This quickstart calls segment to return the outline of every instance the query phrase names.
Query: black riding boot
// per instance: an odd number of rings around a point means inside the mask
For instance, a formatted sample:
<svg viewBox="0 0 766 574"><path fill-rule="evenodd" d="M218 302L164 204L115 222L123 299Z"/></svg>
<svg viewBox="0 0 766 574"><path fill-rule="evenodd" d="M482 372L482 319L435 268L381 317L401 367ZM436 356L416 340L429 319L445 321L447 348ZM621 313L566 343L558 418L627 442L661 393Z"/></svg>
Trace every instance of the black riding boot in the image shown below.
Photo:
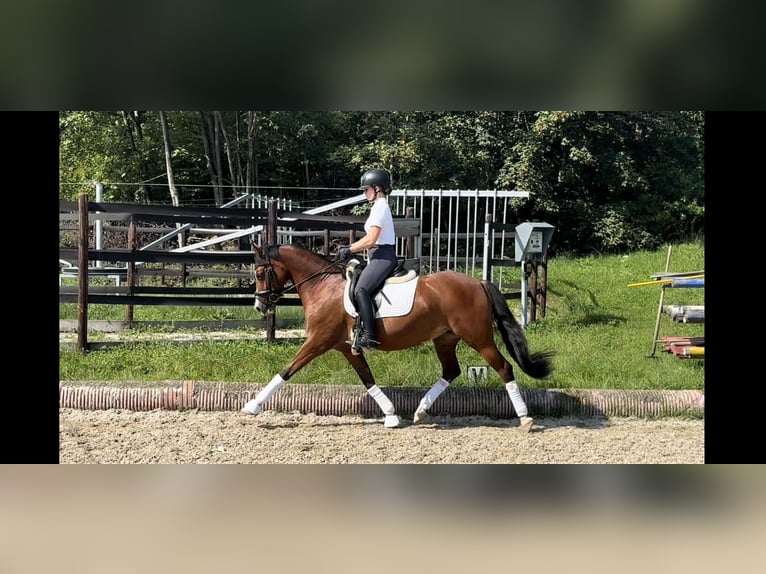
<svg viewBox="0 0 766 574"><path fill-rule="evenodd" d="M358 290L355 299L356 308L360 318L362 327L359 334L356 338L354 347L364 349L374 349L379 343L375 338L375 315L371 298L366 289L363 288Z"/></svg>

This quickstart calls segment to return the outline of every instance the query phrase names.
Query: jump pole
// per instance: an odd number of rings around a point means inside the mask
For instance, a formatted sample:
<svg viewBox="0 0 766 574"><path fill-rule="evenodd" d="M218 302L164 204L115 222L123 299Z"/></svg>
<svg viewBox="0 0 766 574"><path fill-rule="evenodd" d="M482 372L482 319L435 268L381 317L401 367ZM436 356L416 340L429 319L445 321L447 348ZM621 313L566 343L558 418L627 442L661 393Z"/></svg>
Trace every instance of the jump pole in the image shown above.
<svg viewBox="0 0 766 574"><path fill-rule="evenodd" d="M663 306L665 291L667 284L663 283L661 287L661 291L659 301L653 338L652 349L649 357L654 359L657 345L657 339L659 332ZM670 265L672 250L672 244L668 246L668 252L666 262L665 273L668 273Z"/></svg>

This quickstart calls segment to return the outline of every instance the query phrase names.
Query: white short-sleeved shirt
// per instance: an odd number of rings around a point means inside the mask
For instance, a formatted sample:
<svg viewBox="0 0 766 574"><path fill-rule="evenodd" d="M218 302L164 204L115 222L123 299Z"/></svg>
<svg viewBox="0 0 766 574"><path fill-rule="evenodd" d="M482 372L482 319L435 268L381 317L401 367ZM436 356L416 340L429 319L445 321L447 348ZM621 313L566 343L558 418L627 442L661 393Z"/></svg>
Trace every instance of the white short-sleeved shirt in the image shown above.
<svg viewBox="0 0 766 574"><path fill-rule="evenodd" d="M376 244L381 245L395 245L395 232L391 210L387 198L378 198L373 205L364 226L365 232L369 233L371 227L380 227L381 231Z"/></svg>

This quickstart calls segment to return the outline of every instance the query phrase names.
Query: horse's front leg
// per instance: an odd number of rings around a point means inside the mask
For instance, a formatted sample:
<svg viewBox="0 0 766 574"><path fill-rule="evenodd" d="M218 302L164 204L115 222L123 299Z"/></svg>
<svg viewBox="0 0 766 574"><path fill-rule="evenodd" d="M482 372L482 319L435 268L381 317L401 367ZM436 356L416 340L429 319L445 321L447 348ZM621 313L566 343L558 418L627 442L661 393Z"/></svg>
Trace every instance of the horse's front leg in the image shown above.
<svg viewBox="0 0 766 574"><path fill-rule="evenodd" d="M368 393L377 403L385 416L384 423L384 428L398 428L401 424L399 417L395 413L394 405L381 389L377 385L371 370L363 353L355 356L350 350L344 350L342 352L360 378Z"/></svg>
<svg viewBox="0 0 766 574"><path fill-rule="evenodd" d="M315 358L327 352L331 347L325 343L316 344L312 339L307 339L303 344L291 362L278 374L259 392L255 398L247 402L243 407L242 412L255 415L260 413L264 404L297 372Z"/></svg>

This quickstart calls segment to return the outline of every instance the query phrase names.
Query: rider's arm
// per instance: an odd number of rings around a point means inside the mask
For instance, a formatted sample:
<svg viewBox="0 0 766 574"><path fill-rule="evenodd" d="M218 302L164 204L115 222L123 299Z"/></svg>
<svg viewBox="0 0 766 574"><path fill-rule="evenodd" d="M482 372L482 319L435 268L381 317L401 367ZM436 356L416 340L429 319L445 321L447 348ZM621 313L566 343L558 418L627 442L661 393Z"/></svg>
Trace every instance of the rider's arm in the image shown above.
<svg viewBox="0 0 766 574"><path fill-rule="evenodd" d="M371 226L368 233L365 236L349 245L352 253L359 253L374 246L379 238L381 231L381 227L377 226Z"/></svg>

